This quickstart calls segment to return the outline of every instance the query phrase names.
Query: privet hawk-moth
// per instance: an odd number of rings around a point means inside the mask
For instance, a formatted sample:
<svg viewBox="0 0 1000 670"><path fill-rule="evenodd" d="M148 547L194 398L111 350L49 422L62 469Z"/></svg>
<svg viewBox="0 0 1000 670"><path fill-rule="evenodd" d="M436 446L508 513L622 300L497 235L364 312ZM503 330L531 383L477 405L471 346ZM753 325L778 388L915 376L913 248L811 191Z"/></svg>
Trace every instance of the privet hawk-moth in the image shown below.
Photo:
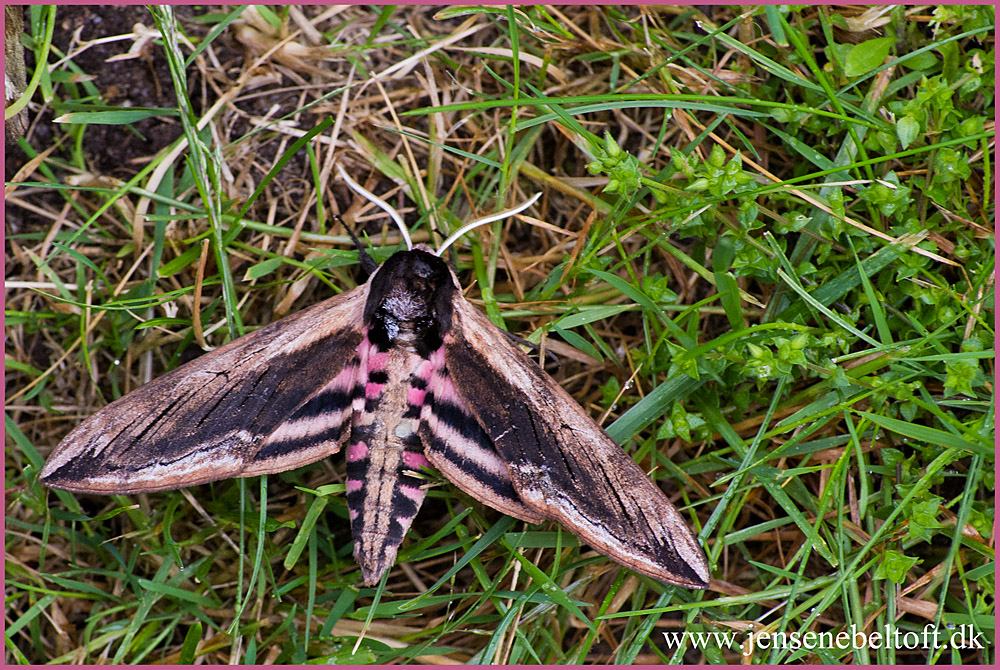
<svg viewBox="0 0 1000 670"><path fill-rule="evenodd" d="M687 588L706 588L710 572L701 548L668 498L561 387L462 296L457 277L437 252L420 245L391 256L360 286L266 326L187 363L106 406L70 432L49 457L39 478L48 486L81 493L120 494L174 489L233 477L247 477L291 470L337 453L346 442L347 497L355 555L365 584L375 584L395 561L397 551L426 493L412 472L431 465L463 491L496 510L532 524L554 518L594 548L635 571Z"/></svg>

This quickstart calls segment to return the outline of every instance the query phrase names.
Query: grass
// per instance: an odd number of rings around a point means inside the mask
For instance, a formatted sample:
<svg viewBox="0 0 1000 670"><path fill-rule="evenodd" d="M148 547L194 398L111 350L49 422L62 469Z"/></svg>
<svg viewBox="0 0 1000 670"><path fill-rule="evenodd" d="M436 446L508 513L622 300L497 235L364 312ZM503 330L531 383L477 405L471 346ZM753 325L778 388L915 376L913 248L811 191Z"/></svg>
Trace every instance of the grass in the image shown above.
<svg viewBox="0 0 1000 670"><path fill-rule="evenodd" d="M140 109L109 105L88 76L88 43L53 40L42 7L30 9L27 49L59 65L37 77L48 108L19 147L32 162L7 182L6 635L8 658L17 663L663 663L994 663L994 24L989 7L717 7L710 18L685 7L255 7L146 14L164 35L139 50L160 67L162 91L176 102ZM354 285L356 253L334 214L363 229L376 261L400 248L399 235L387 218L351 194L336 176L335 162L403 212L415 241L439 241L465 221L544 193L526 217L486 226L455 245L459 277L492 320L555 356L547 368L672 497L705 546L715 578L705 593L671 587L621 569L555 524L525 525L471 500L438 475L386 582L363 588L351 555L341 458L258 480L229 480L182 491L102 498L43 489L36 480L44 458L67 432L102 405L203 351ZM89 137L108 137L116 125L140 134L173 127L173 142L103 173ZM842 645L807 643L808 635L882 632L913 637L927 628L982 639L985 648L874 643ZM667 643L663 632L736 633L729 641ZM801 645L767 645L767 634L798 637ZM112 43L120 54L142 39L137 33Z"/></svg>

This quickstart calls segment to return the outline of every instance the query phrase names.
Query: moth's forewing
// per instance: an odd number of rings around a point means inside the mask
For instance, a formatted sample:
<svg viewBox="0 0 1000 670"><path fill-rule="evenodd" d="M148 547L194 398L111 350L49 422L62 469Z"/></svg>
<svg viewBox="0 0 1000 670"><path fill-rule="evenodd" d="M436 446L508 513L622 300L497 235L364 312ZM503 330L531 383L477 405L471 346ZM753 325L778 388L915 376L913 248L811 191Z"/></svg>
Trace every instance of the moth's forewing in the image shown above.
<svg viewBox="0 0 1000 670"><path fill-rule="evenodd" d="M560 522L604 554L637 571L674 584L692 588L707 588L710 577L705 556L680 514L621 447L614 443L566 392L521 351L509 343L481 313L458 296L453 312L454 329L445 342L448 370L457 390L492 440L496 450L509 469L515 490L526 505Z"/></svg>
<svg viewBox="0 0 1000 670"><path fill-rule="evenodd" d="M351 406L344 394L353 393L351 380L340 375L353 358L362 336L361 316L367 293L361 286L271 324L189 362L102 408L70 432L50 455L39 477L48 486L84 493L117 494L174 489L232 477L279 472L305 465L337 452L346 435Z"/></svg>

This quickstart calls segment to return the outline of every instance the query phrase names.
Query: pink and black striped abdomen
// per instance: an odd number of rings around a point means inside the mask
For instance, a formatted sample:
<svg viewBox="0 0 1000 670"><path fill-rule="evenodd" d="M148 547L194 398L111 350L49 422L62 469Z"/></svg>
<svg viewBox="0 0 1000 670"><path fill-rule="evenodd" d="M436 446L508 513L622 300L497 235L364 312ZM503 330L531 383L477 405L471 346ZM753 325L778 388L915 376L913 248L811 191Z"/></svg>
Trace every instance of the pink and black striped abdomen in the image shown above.
<svg viewBox="0 0 1000 670"><path fill-rule="evenodd" d="M397 551L424 498L421 480L409 474L428 465L418 429L424 382L414 374L423 360L417 355L398 346L384 353L366 339L360 347L361 371L359 382L365 389L355 397L353 420L347 451L347 500L355 545L355 556L362 569L365 584L374 584L395 561Z"/></svg>

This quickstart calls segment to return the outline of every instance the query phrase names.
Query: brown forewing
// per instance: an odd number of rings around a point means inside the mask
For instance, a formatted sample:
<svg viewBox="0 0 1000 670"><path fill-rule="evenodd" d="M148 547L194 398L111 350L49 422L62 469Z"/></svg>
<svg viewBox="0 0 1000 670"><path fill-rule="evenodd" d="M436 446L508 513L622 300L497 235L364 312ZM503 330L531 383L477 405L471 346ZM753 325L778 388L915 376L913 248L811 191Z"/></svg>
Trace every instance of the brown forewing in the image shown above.
<svg viewBox="0 0 1000 670"><path fill-rule="evenodd" d="M40 476L43 484L77 492L115 494L175 489L230 477L279 472L311 463L337 451L343 438L336 429L337 439L305 440L307 447L282 450L270 444L266 459L258 457L267 437L324 389L355 359L363 328L362 315L367 292L366 285L327 300L271 324L192 361L142 387L142 392L129 394L104 407L73 430L51 454ZM350 403L337 422L349 421ZM299 433L310 432L305 423ZM329 416L323 426L330 428Z"/></svg>
<svg viewBox="0 0 1000 670"><path fill-rule="evenodd" d="M487 318L456 293L452 333L445 341L448 369L458 391L482 425L511 472L513 484L522 501L544 515L558 520L595 548L628 567L667 582L693 588L706 588L710 576L705 556L680 514L630 457L602 431L586 412L526 355L511 344Z"/></svg>

